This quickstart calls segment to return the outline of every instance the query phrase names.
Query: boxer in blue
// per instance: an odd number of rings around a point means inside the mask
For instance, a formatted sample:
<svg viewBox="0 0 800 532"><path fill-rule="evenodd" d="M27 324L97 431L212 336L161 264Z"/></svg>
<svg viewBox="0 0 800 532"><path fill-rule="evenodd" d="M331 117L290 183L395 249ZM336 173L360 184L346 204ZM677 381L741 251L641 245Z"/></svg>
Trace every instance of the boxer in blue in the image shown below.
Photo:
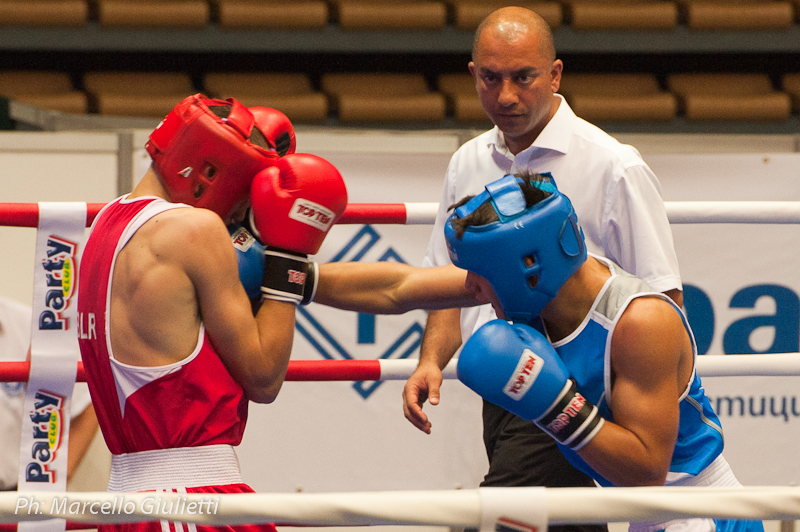
<svg viewBox="0 0 800 532"><path fill-rule="evenodd" d="M673 301L607 259L587 254L582 231L569 199L560 193L548 175L517 177L509 175L486 186L484 193L461 201L445 224L445 235L453 266L417 268L395 263L333 263L320 265L314 274L316 302L344 309L372 313L401 313L414 308L439 309L491 302L499 318L482 326L463 347L458 364L459 379L485 399L539 426L555 440L567 460L604 486L741 486L722 455L723 432L695 371L697 348L685 315ZM633 532L763 532L762 522L695 518L664 522L630 523Z"/></svg>
<svg viewBox="0 0 800 532"><path fill-rule="evenodd" d="M500 318L484 325L466 342L458 361L458 378L483 398L535 423L554 439L567 460L604 486L741 486L722 455L723 441L721 425L706 396L695 370L697 351L692 332L681 309L670 299L610 261L587 253L577 217L568 198L560 193L546 175L527 178L508 176L487 186L485 192L457 206L447 222L445 233L452 264L468 270L466 285L482 303L491 303ZM631 524L631 530L653 532L662 530L721 531L763 531L761 521L689 519L666 522Z"/></svg>

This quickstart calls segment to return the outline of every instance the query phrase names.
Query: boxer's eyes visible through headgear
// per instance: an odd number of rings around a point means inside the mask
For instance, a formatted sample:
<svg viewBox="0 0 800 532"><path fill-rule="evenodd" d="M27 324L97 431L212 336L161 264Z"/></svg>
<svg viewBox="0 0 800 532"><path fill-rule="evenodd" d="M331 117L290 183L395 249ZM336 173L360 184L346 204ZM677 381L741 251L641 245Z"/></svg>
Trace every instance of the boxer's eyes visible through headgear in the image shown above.
<svg viewBox="0 0 800 532"><path fill-rule="evenodd" d="M249 139L250 143L260 147L268 150L271 148L269 142L266 137L261 130L257 127L253 125L250 135Z"/></svg>
<svg viewBox="0 0 800 532"><path fill-rule="evenodd" d="M527 268L533 267L536 263L535 258L531 255L527 255L529 256L524 257L524 263ZM538 283L538 276L534 275L527 278L528 283L531 288L535 288Z"/></svg>
<svg viewBox="0 0 800 532"><path fill-rule="evenodd" d="M276 146L275 146L277 153L281 156L286 155L291 145L291 135L287 132L283 132L276 140Z"/></svg>
<svg viewBox="0 0 800 532"><path fill-rule="evenodd" d="M213 165L208 165L204 167L202 171L202 175L210 181L212 181L215 177L216 173L216 169Z"/></svg>

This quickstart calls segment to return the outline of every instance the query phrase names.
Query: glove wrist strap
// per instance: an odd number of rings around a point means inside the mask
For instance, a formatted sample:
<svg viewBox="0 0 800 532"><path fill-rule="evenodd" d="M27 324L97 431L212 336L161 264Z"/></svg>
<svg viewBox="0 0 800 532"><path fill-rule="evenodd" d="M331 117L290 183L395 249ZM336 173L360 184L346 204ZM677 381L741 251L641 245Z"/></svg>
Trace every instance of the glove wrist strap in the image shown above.
<svg viewBox="0 0 800 532"><path fill-rule="evenodd" d="M298 305L303 299L307 275L309 274L310 260L304 255L294 253L276 248L267 248L264 252L265 259L264 272L261 289L262 299L270 299L292 303Z"/></svg>
<svg viewBox="0 0 800 532"><path fill-rule="evenodd" d="M570 379L565 385L560 395L548 411L534 421L541 428L558 442L576 451L588 443L599 431L604 421L600 415L597 407L587 400L578 392L574 381Z"/></svg>
<svg viewBox="0 0 800 532"><path fill-rule="evenodd" d="M308 269L305 283L302 295L301 305L306 305L312 302L316 294L319 277L319 266L315 261L309 260L308 265Z"/></svg>

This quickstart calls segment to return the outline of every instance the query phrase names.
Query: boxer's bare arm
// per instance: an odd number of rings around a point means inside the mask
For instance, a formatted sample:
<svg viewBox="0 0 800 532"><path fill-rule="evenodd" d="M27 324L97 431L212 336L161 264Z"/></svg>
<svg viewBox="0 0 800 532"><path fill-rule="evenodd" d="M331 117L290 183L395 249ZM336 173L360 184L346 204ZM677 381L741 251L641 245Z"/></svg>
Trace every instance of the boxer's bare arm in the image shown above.
<svg viewBox="0 0 800 532"><path fill-rule="evenodd" d="M133 361L120 358L114 345L115 356L125 363L153 366L183 360L196 346L201 320L226 368L252 401L271 402L279 392L288 364L294 331L294 304L271 301L264 303L255 317L238 276L237 259L224 223L215 213L202 209L174 209L161 214L148 221L120 254L128 253L124 270L115 273L113 290L128 299L117 298L121 312L112 306L112 337L118 336L118 344L128 341L118 349ZM132 320L127 335L116 335L116 329L125 330L123 319Z"/></svg>
<svg viewBox="0 0 800 532"><path fill-rule="evenodd" d="M377 262L371 263L351 262L321 264L319 282L314 302L347 310L377 314L399 314L415 309L438 309L478 305L473 294L465 288L466 271L451 265L433 268L420 268L394 262Z"/></svg>
<svg viewBox="0 0 800 532"><path fill-rule="evenodd" d="M291 351L294 332L296 306L290 303L266 300L253 318L250 302L238 277L237 258L227 230L221 220L212 213L213 218L199 236L197 250L208 250L208 254L198 253L187 262L187 270L196 288L203 321L220 357L233 377L243 387L251 401L271 403L276 397L285 377Z"/></svg>

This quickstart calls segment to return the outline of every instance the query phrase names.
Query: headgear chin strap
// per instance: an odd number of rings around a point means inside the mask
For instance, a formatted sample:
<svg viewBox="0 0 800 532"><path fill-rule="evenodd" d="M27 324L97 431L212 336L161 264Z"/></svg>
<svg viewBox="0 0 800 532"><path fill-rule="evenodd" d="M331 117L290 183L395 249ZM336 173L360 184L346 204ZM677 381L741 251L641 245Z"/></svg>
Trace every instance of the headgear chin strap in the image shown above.
<svg viewBox="0 0 800 532"><path fill-rule="evenodd" d="M570 200L559 192L552 180L532 181L533 185L551 195L527 209L519 184L523 180L510 175L506 176L486 186L486 190L455 210L445 225L445 235L450 256L454 265L482 276L489 282L497 295L507 320L530 323L556 295L561 287L585 262L587 255L583 234ZM466 217L486 201L491 203L500 220L484 225L467 227L462 237L458 238L452 224L455 219ZM530 265L525 264L528 257L534 262Z"/></svg>
<svg viewBox="0 0 800 532"><path fill-rule="evenodd" d="M239 201L248 197L252 180L259 171L273 164L277 154L250 141L256 119L250 111L233 98L225 100L208 99L199 93L183 100L168 114L151 134L145 146L153 161L155 167L169 192L170 200L212 210L225 220Z"/></svg>

